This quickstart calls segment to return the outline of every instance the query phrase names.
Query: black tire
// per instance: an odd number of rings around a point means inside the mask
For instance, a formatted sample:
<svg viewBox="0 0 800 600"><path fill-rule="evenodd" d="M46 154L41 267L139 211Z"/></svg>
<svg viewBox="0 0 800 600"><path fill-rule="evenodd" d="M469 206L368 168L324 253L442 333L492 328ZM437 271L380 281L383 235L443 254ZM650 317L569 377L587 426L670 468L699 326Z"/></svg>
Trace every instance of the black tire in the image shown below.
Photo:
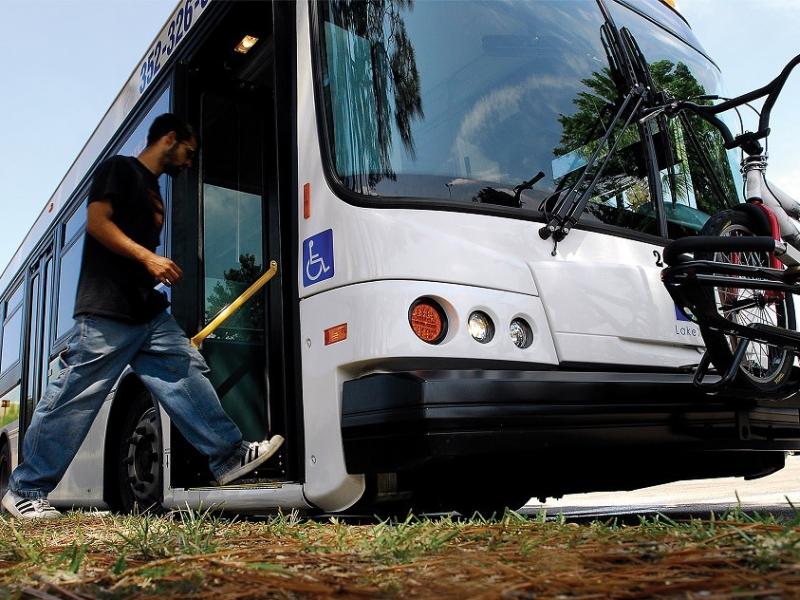
<svg viewBox="0 0 800 600"><path fill-rule="evenodd" d="M792 294L783 294L771 300L767 291L738 288L707 288L705 301L713 304L720 314L736 323L743 324L759 322L792 330L796 329ZM737 383L764 392L773 392L779 389L786 383L794 362L794 352L771 345L751 342L737 376ZM757 228L745 212L734 210L725 210L711 217L704 226L701 235L722 236L755 236ZM739 337L726 335L719 331L701 327L703 337L712 362L720 373L726 372L732 363L734 353L740 341ZM770 255L762 252L732 253L717 252L712 254L697 253L697 259L740 264L770 266ZM752 297L755 306L728 311L723 310L730 298L740 301Z"/></svg>
<svg viewBox="0 0 800 600"><path fill-rule="evenodd" d="M158 410L148 392L142 392L134 398L121 425L117 458L117 479L119 503L121 511L127 513L152 511L159 512L162 508L163 477L162 460L162 440Z"/></svg>
<svg viewBox="0 0 800 600"><path fill-rule="evenodd" d="M10 451L7 440L3 440L0 444L0 499L7 493L11 472L11 462Z"/></svg>

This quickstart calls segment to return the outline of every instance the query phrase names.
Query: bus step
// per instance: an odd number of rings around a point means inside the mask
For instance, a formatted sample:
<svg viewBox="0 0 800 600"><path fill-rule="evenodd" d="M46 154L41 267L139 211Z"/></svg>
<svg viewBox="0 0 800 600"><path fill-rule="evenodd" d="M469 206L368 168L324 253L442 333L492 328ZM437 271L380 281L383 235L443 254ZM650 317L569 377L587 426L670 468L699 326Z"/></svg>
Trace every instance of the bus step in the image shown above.
<svg viewBox="0 0 800 600"><path fill-rule="evenodd" d="M295 483L297 482L281 481L263 481L265 482L241 483L233 483L222 486L215 485L211 486L202 486L186 488L186 492L225 490L247 490L270 489L280 489L286 484Z"/></svg>

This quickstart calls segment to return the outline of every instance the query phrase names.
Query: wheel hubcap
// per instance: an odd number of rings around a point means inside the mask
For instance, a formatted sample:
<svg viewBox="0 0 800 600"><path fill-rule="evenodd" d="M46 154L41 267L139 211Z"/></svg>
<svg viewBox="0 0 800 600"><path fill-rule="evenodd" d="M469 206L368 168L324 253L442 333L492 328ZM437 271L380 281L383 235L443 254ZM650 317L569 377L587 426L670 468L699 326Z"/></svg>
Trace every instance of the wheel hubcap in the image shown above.
<svg viewBox="0 0 800 600"><path fill-rule="evenodd" d="M142 415L137 424L134 433L127 441L127 453L124 461L127 466L128 483L136 499L140 501L147 501L157 497L160 492L159 488L159 437L155 409L151 408Z"/></svg>

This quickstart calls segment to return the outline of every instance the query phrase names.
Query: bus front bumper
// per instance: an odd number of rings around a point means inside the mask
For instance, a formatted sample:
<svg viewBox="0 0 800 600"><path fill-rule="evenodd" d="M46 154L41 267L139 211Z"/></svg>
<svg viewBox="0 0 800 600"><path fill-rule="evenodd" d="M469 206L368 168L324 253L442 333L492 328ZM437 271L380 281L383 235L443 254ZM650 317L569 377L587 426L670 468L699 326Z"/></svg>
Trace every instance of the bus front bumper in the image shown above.
<svg viewBox="0 0 800 600"><path fill-rule="evenodd" d="M351 473L375 473L414 469L436 461L495 456L533 457L545 451L579 452L661 447L700 450L800 450L800 425L797 408L744 404L741 399L707 395L694 388L691 374L534 371L444 370L379 373L344 382L342 409L342 430L347 470Z"/></svg>

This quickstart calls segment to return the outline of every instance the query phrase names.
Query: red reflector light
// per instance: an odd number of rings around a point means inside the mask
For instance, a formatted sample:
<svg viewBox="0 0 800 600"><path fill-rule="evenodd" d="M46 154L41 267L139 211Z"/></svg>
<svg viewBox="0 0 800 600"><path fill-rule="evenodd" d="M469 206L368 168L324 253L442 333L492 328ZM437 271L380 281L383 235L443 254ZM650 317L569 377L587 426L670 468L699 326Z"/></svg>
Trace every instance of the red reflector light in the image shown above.
<svg viewBox="0 0 800 600"><path fill-rule="evenodd" d="M311 215L311 184L307 182L304 186L304 218L309 219Z"/></svg>
<svg viewBox="0 0 800 600"><path fill-rule="evenodd" d="M330 328L324 331L324 341L325 345L329 345L347 339L347 322Z"/></svg>
<svg viewBox="0 0 800 600"><path fill-rule="evenodd" d="M428 343L436 344L442 341L446 334L447 330L447 320L444 311L439 304L429 298L422 298L415 301L412 305L409 311L409 322L412 329L419 338Z"/></svg>

